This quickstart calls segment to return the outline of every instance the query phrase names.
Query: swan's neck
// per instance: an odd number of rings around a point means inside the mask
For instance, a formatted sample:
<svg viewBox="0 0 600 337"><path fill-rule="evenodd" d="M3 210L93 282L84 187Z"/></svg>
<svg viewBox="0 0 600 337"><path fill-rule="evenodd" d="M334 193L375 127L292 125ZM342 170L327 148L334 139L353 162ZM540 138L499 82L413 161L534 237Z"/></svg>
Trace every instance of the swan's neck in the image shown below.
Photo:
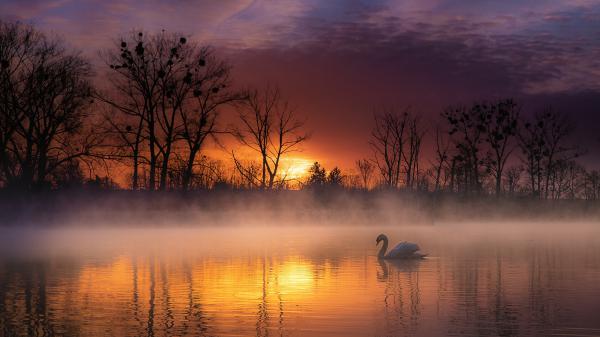
<svg viewBox="0 0 600 337"><path fill-rule="evenodd" d="M378 258L382 258L384 257L388 247L388 241L387 237L384 237L383 240L383 244L379 251L378 256Z"/></svg>

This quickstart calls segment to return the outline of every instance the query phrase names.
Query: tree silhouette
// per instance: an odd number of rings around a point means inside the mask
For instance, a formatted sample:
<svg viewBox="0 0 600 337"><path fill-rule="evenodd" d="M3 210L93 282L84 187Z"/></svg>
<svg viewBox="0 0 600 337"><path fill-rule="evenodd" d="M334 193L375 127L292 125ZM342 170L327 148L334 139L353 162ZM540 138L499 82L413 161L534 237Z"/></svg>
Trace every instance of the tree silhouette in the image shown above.
<svg viewBox="0 0 600 337"><path fill-rule="evenodd" d="M407 151L403 151L402 154L405 164L404 164L406 176L405 185L407 189L413 189L418 182L419 172L419 160L422 140L425 133L421 128L419 118L408 115L406 116L407 130L407 138L406 142L408 145Z"/></svg>
<svg viewBox="0 0 600 337"><path fill-rule="evenodd" d="M173 152L179 141L183 141L187 149L187 158L182 180L183 187L188 188L190 183L197 156L207 136L213 134L216 121L220 107L241 97L229 91L229 66L214 56L211 49L188 41L186 38L164 32L152 35L133 32L120 40L113 49L104 52L104 56L111 69L110 76L114 95L105 94L100 96L102 100L122 113L121 127L114 119L111 124L118 132L131 152L133 160L133 186L137 186L138 168L141 153L140 146L145 142L149 159L149 190L156 187L157 169L159 182L158 189L166 189Z"/></svg>
<svg viewBox="0 0 600 337"><path fill-rule="evenodd" d="M344 176L343 176L341 171L338 167L334 167L329 173L327 176L327 184L332 187L341 187L343 184Z"/></svg>
<svg viewBox="0 0 600 337"><path fill-rule="evenodd" d="M282 157L298 149L300 144L308 138L308 134L303 131L304 122L298 119L295 112L282 98L278 88L266 88L263 92L251 91L247 96L246 104L237 111L241 125L231 131L239 142L258 154L260 158L260 175L256 177L243 165L232 151L232 155L236 168L242 176L251 181L254 186L264 189L269 189L285 183L285 179L279 179L278 175Z"/></svg>
<svg viewBox="0 0 600 337"><path fill-rule="evenodd" d="M44 186L49 183L53 174L67 166L78 166L82 161L93 157L92 151L102 141L95 134L86 132L85 121L89 114L89 108L92 102L91 65L76 52L68 50L60 39L50 39L26 25L0 22L0 168L2 172L1 178L6 185L15 186L26 189Z"/></svg>
<svg viewBox="0 0 600 337"><path fill-rule="evenodd" d="M439 191L442 184L441 183L442 171L448 163L448 156L449 144L447 140L445 140L439 128L436 128L435 135L435 162L433 163L434 179L435 182L434 189L435 192Z"/></svg>
<svg viewBox="0 0 600 337"><path fill-rule="evenodd" d="M519 134L520 146L523 155L523 161L529 176L531 194L544 199L548 199L550 188L550 180L553 175L557 163L561 160L569 160L579 156L579 150L575 147L566 146L566 140L573 130L573 124L565 114L548 107L534 115L533 120L525 122Z"/></svg>
<svg viewBox="0 0 600 337"><path fill-rule="evenodd" d="M402 162L404 151L404 135L408 117L408 110L399 115L394 109L390 109L380 114L374 114L375 126L372 131L370 144L374 152L375 162L386 186L393 188L399 187Z"/></svg>
<svg viewBox="0 0 600 337"><path fill-rule="evenodd" d="M203 64L203 69L202 73L198 74L198 81L199 85L193 91L194 102L188 108L184 108L180 110L182 125L181 136L187 146L187 159L183 175L182 186L185 189L189 189L193 176L193 169L196 162L196 158L204 143L205 139L209 136L213 136L217 132L216 127L216 122L222 107L236 103L242 103L246 97L243 93L230 90L230 81L229 77L230 67L214 55L213 51L208 48L201 48L199 58L199 64Z"/></svg>
<svg viewBox="0 0 600 337"><path fill-rule="evenodd" d="M520 181L523 169L521 166L514 166L507 169L505 173L505 178L506 190L509 196L514 196L516 193L519 186Z"/></svg>
<svg viewBox="0 0 600 337"><path fill-rule="evenodd" d="M316 161L308 170L309 175L307 181L306 186L312 188L319 187L323 187L327 182L327 175L325 169Z"/></svg>
<svg viewBox="0 0 600 337"><path fill-rule="evenodd" d="M363 189L368 190L371 184L371 181L375 166L367 159L363 159L361 160L357 160L356 162L356 166L358 169Z"/></svg>
<svg viewBox="0 0 600 337"><path fill-rule="evenodd" d="M453 170L457 168L462 172L462 178L464 185L464 191L468 193L478 193L482 191L481 178L481 173L484 162L481 153L482 143L484 139L486 130L486 121L488 106L484 102L483 104L475 103L471 107L463 106L448 107L442 114L448 123L449 127L449 134L452 138L458 153L453 159Z"/></svg>
<svg viewBox="0 0 600 337"><path fill-rule="evenodd" d="M507 162L515 147L514 140L517 137L519 113L520 109L516 103L511 99L508 99L481 105L485 111L485 120L483 124L486 128L485 133L485 140L489 147L487 157L488 164L495 179L495 191L497 197L502 193L502 182L503 172Z"/></svg>

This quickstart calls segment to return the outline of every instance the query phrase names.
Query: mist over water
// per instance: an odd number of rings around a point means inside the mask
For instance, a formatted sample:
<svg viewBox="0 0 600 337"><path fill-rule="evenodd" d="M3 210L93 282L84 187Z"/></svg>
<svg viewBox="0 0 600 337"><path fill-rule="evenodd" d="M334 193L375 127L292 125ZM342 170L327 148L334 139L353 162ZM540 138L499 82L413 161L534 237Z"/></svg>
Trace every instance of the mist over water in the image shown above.
<svg viewBox="0 0 600 337"><path fill-rule="evenodd" d="M392 226L366 220L362 225L341 223L288 225L279 221L242 226L234 225L122 227L108 226L35 228L0 228L0 335L64 335L181 336L445 336L501 336L600 335L600 325L597 314L600 310L600 229L595 221L552 222L544 221L437 221L433 224L400 222ZM395 262L376 259L375 237L386 232L392 246L401 241L417 242L430 257L420 261Z"/></svg>

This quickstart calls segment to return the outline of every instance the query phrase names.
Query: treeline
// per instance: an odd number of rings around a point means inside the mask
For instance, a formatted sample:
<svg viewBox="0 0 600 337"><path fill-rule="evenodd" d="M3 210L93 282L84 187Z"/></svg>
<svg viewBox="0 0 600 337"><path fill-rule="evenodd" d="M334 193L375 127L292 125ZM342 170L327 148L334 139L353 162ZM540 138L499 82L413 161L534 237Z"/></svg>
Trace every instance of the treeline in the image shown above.
<svg viewBox="0 0 600 337"><path fill-rule="evenodd" d="M351 178L351 185L361 184L363 188L382 186L409 190L458 193L464 195L531 196L542 199L584 199L597 200L599 196L600 173L595 170L587 170L577 160L585 150L571 144L569 139L575 128L567 114L548 107L533 114L526 115L522 113L521 106L511 99L476 102L470 105L449 106L441 114L438 126L433 128L409 110L400 112L388 110L375 115L375 124L370 143L374 152L374 158L356 161L357 177ZM423 140L428 134L433 145L428 159L421 158Z"/></svg>
<svg viewBox="0 0 600 337"><path fill-rule="evenodd" d="M48 37L29 26L18 23L0 22L0 184L7 189L30 191L86 184L109 188L116 187L112 179L125 168L129 177L129 188L151 190L212 188L216 185L230 185L247 188L282 188L288 181L281 173L282 159L309 137L303 130L304 123L288 105L277 88L233 90L230 78L230 66L216 56L211 48L188 41L186 37L166 33L150 34L135 32L119 38L113 47L100 51L105 68L95 69L97 75L104 75L102 87L93 85L94 73L90 61L66 47L62 40ZM223 135L231 136L257 156L259 161L230 151L233 167L207 157L203 152L207 139L212 138L218 142ZM218 123L225 109L234 110L240 122L234 127L220 127Z"/></svg>
<svg viewBox="0 0 600 337"><path fill-rule="evenodd" d="M373 153L372 157L358 160L355 168L343 171L336 167L328 171L316 162L305 178L291 177L285 159L309 138L304 121L275 87L240 89L232 84L230 64L218 57L213 49L176 34L133 32L118 38L112 47L99 51L104 65L96 67L58 38L48 37L34 28L20 23L0 22L0 185L5 189L28 191L84 186L152 190L244 189L335 188L386 189L471 195L523 195L544 199L598 199L600 192L600 173L587 170L576 161L583 151L568 144L573 127L565 114L549 108L526 118L517 102L509 99L449 107L441 113L438 123L429 123L411 111L383 110L374 114L374 126L369 140ZM227 159L210 158L204 153L208 139L222 145L227 136L246 150L225 150ZM236 124L223 126L225 112L236 114ZM124 176L127 184L119 186L112 180ZM433 146L423 152L424 144Z"/></svg>

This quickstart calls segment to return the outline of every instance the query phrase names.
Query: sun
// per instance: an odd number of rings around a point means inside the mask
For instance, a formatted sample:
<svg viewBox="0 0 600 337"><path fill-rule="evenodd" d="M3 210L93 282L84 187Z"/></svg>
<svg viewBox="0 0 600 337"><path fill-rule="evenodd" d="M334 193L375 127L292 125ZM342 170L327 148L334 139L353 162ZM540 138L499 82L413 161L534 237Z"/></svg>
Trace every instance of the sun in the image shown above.
<svg viewBox="0 0 600 337"><path fill-rule="evenodd" d="M308 175L309 168L313 165L314 161L309 159L297 157L291 157L282 159L282 165L281 176L285 176L287 180L298 180L302 179Z"/></svg>

